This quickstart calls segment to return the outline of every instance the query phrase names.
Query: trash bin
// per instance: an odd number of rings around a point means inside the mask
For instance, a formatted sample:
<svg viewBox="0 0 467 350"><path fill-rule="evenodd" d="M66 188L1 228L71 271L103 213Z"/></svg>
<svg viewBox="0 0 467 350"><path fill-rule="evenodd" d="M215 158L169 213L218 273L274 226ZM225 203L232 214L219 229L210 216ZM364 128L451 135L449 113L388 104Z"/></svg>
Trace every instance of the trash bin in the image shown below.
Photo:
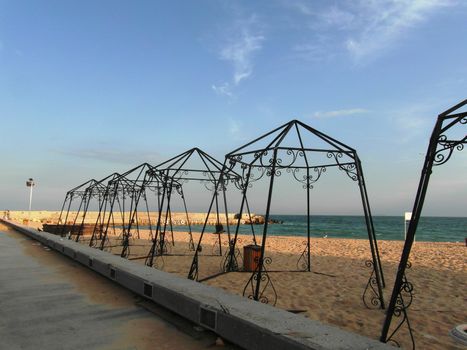
<svg viewBox="0 0 467 350"><path fill-rule="evenodd" d="M261 246L257 245L246 245L248 246L244 246L244 252L243 267L244 271L248 271L252 272L256 270L258 266L259 261L261 254Z"/></svg>

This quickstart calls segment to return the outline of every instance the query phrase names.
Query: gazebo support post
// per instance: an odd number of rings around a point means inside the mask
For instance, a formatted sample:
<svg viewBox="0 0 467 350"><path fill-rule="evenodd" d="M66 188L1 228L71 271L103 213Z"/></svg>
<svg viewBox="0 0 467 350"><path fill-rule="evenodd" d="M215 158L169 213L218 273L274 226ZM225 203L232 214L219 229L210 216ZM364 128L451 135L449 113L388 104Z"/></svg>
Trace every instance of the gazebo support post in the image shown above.
<svg viewBox="0 0 467 350"><path fill-rule="evenodd" d="M260 258L258 264L257 271L253 272L253 276L250 278L251 282L256 281L253 299L259 301L261 297L260 288L264 266L264 261L265 249L267 234L268 225L270 213L271 203L272 198L276 169L277 155L277 151L275 148L274 152L271 171L270 176L270 181L269 186L267 203L265 216L265 220L263 230Z"/></svg>
<svg viewBox="0 0 467 350"><path fill-rule="evenodd" d="M198 253L200 252L202 239L204 235L210 213L211 213L214 202L214 196L213 196L210 203L209 207L201 233L195 251L189 273L187 278L193 280L198 280L198 274L199 270L198 261ZM218 184L221 182L219 180ZM220 176L222 177L222 173Z"/></svg>
<svg viewBox="0 0 467 350"><path fill-rule="evenodd" d="M438 117L431 136L426 155L412 212L412 217L408 228L404 245L391 297L380 337L381 342L391 342L399 344L393 337L405 322L406 322L411 339L413 349L415 349L415 343L413 334L407 312L412 302L413 292L413 284L409 282L405 274L406 269L411 266L409 259L411 251L426 195L433 166L441 165L449 160L454 150L463 150L465 144L467 144L467 135L459 140L450 140L443 134L456 124L467 125L467 112L452 114L456 110L467 105L467 99L440 114ZM402 319L392 333L389 334L392 318L402 316ZM443 126L444 121L450 122L447 125ZM449 152L444 155L443 152ZM437 146L441 146L440 150Z"/></svg>
<svg viewBox="0 0 467 350"><path fill-rule="evenodd" d="M310 239L311 233L310 202L310 188L311 184L310 183L310 178L309 169L307 166L307 182L306 186L307 196L307 244L307 271L310 272L311 270L311 254Z"/></svg>
<svg viewBox="0 0 467 350"><path fill-rule="evenodd" d="M63 224L62 229L60 233L61 236L63 236L66 226L68 218L69 213L73 199L73 193L70 193L68 205L67 210Z"/></svg>
<svg viewBox="0 0 467 350"><path fill-rule="evenodd" d="M372 272L362 297L363 301L367 307L373 306L378 306L382 309L385 308L383 292L384 284L383 273L378 251L376 240L367 193L361 163L357 155L354 153L353 157L354 157L356 166L357 178L361 196L368 236L372 260L366 262L366 265L372 268ZM370 304L366 303L365 298L366 294L371 291L375 294L370 297ZM376 283L376 290L373 288Z"/></svg>

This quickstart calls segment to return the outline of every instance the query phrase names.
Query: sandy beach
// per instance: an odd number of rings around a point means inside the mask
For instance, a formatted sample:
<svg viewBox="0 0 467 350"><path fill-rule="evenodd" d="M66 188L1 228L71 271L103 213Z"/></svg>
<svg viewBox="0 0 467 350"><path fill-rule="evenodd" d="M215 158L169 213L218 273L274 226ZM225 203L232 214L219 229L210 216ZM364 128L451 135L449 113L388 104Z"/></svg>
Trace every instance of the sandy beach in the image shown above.
<svg viewBox="0 0 467 350"><path fill-rule="evenodd" d="M268 236L266 243L266 256L273 260L268 267L270 279L277 293L277 307L301 313L307 317L373 338L379 339L385 311L379 309L367 310L362 301L362 294L371 272L364 264L370 257L368 240L313 238L311 245L312 272L289 272L297 269L297 261L305 246L304 237ZM454 327L467 321L466 303L467 299L467 269L466 248L464 243L448 243L416 242L412 250L411 259L412 266L407 272L407 277L414 286L414 299L409 311L409 316L418 349L464 349L461 345L454 342L448 333ZM189 236L187 232L174 232L174 245L168 244L168 256L158 257L155 262L157 268L186 278L192 261L193 252L188 249ZM201 279L219 272L222 261L217 243L218 236L209 232L204 235L199 261L199 278ZM379 241L380 252L386 281L384 295L386 304L389 300L403 241ZM251 273L243 272L232 272L201 282L241 295ZM131 238L129 258L144 265L144 259L138 259L147 255L151 244L148 231L140 231L140 239ZM405 328L396 336L402 347L412 347ZM110 244L116 246L108 250L116 255L122 251L118 237L111 237ZM252 236L239 235L239 249L243 254L243 245L252 244ZM227 247L227 234L221 234L222 248L224 254ZM196 245L199 238L199 233L192 233ZM393 317L392 329L397 325L398 319ZM87 244L88 237L84 236L82 243Z"/></svg>
<svg viewBox="0 0 467 350"><path fill-rule="evenodd" d="M365 261L370 258L368 242L363 240L312 238L312 272L288 272L288 270L297 270L297 261L305 245L305 240L300 237L270 236L267 240L267 256L272 258L272 263L266 267L271 271L285 271L283 272L270 272L269 276L277 294L277 308L302 312L307 317L373 338L378 340L385 313L381 310L369 310L364 305L361 298L371 270L365 267ZM408 278L414 285L414 300L409 312L410 321L414 330L417 347L423 349L463 349L447 335L453 327L467 321L466 300L467 280L466 247L460 243L442 243L416 242L412 252L412 267L407 273ZM174 232L175 246L169 245L169 254L177 255L160 257L156 261L157 268L186 277L192 261L192 253L188 249L188 232ZM386 303L389 299L403 242L389 241L380 241L380 250L387 286L384 292ZM221 256L210 256L218 253L217 236L207 232L203 239L203 249L199 259L199 279L204 278L220 271ZM242 296L244 287L252 273L245 272L232 272L202 282ZM132 239L130 253L131 259L147 255L151 243L146 239ZM410 347L408 334L404 330L397 337L402 346ZM252 243L251 236L239 235L239 248ZM222 235L223 254L227 249L227 236ZM110 250L117 254L121 251L121 247L115 247ZM199 238L199 234L193 233L195 243ZM112 238L112 244L118 245L118 239ZM144 263L144 259L136 259L135 262ZM394 318L394 327L398 320Z"/></svg>

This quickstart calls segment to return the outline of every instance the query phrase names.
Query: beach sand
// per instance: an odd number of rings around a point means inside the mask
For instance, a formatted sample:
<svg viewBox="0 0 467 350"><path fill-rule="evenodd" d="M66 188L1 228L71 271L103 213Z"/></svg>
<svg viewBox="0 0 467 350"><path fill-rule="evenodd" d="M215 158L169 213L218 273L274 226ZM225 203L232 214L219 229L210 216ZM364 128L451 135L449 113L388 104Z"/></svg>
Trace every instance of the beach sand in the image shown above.
<svg viewBox="0 0 467 350"><path fill-rule="evenodd" d="M306 244L304 237L268 236L266 243L266 256L272 258L272 263L266 267L270 271L280 270L284 272L269 272L269 278L277 293L277 307L287 310L300 311L306 317L379 340L385 315L382 309L367 309L362 302L362 295L371 272L364 264L371 257L368 240L320 238L311 238L311 272L287 272L297 269L297 261ZM413 266L405 272L414 287L413 303L408 312L418 349L466 349L455 341L448 334L452 328L467 321L467 261L466 256L467 248L464 243L437 243L416 241L413 247L410 260ZM170 256L158 257L155 262L157 268L186 278L192 261L193 252L188 249L188 232L174 232L175 245L168 244ZM384 297L387 305L392 290L396 271L403 245L402 241L378 241L386 282ZM202 251L199 258L199 279L218 273L223 260L216 244L218 236L207 232L203 238ZM221 288L231 293L241 295L251 273L243 272L231 272L208 280L203 283ZM130 259L143 265L151 244L148 231L140 231L140 239L131 238ZM411 348L410 338L404 325L395 338L403 347ZM239 235L238 249L243 253L243 245L253 244L251 236ZM115 237L111 237L111 245L117 245L109 250L116 255L121 253L120 241ZM223 255L227 247L227 234L221 234ZM397 326L399 319L394 316L391 330ZM193 232L195 244L199 241L199 234ZM272 300L271 287L265 294ZM90 238L85 235L83 245ZM170 243L172 237L166 237Z"/></svg>
<svg viewBox="0 0 467 350"><path fill-rule="evenodd" d="M265 255L272 258L272 263L266 267L271 271L281 270L285 272L269 272L269 276L277 294L277 307L287 310L301 311L307 317L379 340L385 313L380 309L366 309L361 298L371 271L364 263L370 258L369 243L365 240L313 238L311 245L312 272L287 272L287 270L297 270L297 261L305 246L305 239L301 237L268 236ZM467 297L467 279L466 248L464 243L445 243L415 242L410 259L412 267L405 273L414 286L414 299L409 311L409 317L414 333L417 349L466 349L462 345L455 343L448 333L454 327L467 321L466 301ZM167 272L174 273L186 278L192 261L193 252L188 249L188 232L174 232L175 246L169 245L169 253L177 255L160 257L156 261L157 267ZM396 241L378 241L386 280L384 296L388 304L403 243ZM199 262L199 279L219 273L222 259L218 254L217 235L206 233L204 237ZM241 295L251 273L243 272L231 272L202 282L230 292ZM148 255L150 244L141 232L141 239L131 239L130 259ZM410 338L404 325L396 338L403 347L411 348ZM243 254L243 245L252 244L252 236L239 235L239 247ZM227 247L227 234L222 234L223 254ZM113 253L119 254L122 248L118 246L111 249ZM397 326L399 318L393 318L392 330ZM192 233L196 244L199 238L199 233ZM117 238L111 238L112 244L119 244ZM144 264L144 258L134 261ZM272 299L269 287L266 295Z"/></svg>

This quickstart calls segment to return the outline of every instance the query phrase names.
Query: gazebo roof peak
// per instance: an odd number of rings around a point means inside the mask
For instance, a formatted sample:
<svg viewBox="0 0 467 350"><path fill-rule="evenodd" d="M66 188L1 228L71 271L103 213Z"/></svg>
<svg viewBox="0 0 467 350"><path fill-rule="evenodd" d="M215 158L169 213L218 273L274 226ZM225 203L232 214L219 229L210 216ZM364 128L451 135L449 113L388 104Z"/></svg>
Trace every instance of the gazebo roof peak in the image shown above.
<svg viewBox="0 0 467 350"><path fill-rule="evenodd" d="M154 170L159 173L164 177L172 178L178 180L187 180L216 181L223 169L224 165L212 156L197 147L194 147L162 163L155 166ZM239 175L234 173L231 171L227 171L227 177L238 177Z"/></svg>
<svg viewBox="0 0 467 350"><path fill-rule="evenodd" d="M94 179L91 179L73 188L67 192L67 195L70 195L79 191L82 190L82 191L87 189L88 187L92 186L98 182Z"/></svg>
<svg viewBox="0 0 467 350"><path fill-rule="evenodd" d="M208 171L221 171L223 164L196 146L177 155L166 161L155 166L155 169L159 171L168 171L172 170L183 171L187 170Z"/></svg>
<svg viewBox="0 0 467 350"><path fill-rule="evenodd" d="M261 152L277 150L292 150L308 152L339 152L348 154L356 152L354 149L339 141L327 135L296 119L294 119L261 136L241 147L227 154L227 157L234 157L239 155L256 153Z"/></svg>

